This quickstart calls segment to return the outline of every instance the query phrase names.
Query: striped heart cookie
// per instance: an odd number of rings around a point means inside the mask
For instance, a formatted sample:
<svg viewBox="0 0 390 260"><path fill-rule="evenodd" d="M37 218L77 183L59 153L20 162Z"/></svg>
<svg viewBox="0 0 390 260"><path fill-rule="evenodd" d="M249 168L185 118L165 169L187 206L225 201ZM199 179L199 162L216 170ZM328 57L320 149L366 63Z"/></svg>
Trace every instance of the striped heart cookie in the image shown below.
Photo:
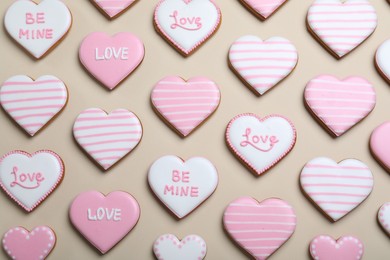
<svg viewBox="0 0 390 260"><path fill-rule="evenodd" d="M209 117L215 112L219 105L220 99L220 91L215 82L203 77L195 77L186 81L179 77L175 76L169 76L159 81L154 88L151 94L151 100L154 110L179 134L183 137L187 136L204 122Z"/></svg>
<svg viewBox="0 0 390 260"><path fill-rule="evenodd" d="M251 35L247 35L236 40L232 45L229 52L229 63L230 67L249 88L257 95L262 95L287 77L294 69L298 61L298 54L294 45L287 39L280 37L272 37L265 41L256 36Z"/></svg>
<svg viewBox="0 0 390 260"><path fill-rule="evenodd" d="M17 75L6 80L2 85L0 91L0 103L3 108L10 117L15 120L17 124L25 130L29 135L33 136L60 113L61 111L66 105L68 98L68 94L67 89L64 83L56 77L48 75L39 77L35 81L29 77L24 75Z"/></svg>
<svg viewBox="0 0 390 260"><path fill-rule="evenodd" d="M337 58L341 58L353 50L369 37L374 31L377 25L377 15L375 9L368 0L315 0L309 9L307 19L308 30Z"/></svg>
<svg viewBox="0 0 390 260"><path fill-rule="evenodd" d="M101 10L103 14L104 14L109 17L107 18L113 19L115 18L124 12L129 8L130 8L132 4L136 2L136 0L91 0L93 4Z"/></svg>
<svg viewBox="0 0 390 260"><path fill-rule="evenodd" d="M330 75L321 75L311 80L307 85L305 89L304 96L306 104L309 109L320 121L332 133L337 137L343 134L366 117L374 108L376 103L376 93L371 83L365 79L360 77L350 77L343 80L340 80Z"/></svg>
<svg viewBox="0 0 390 260"><path fill-rule="evenodd" d="M376 67L382 76L390 83L390 38L383 43L381 44L376 53L375 59L376 65Z"/></svg>
<svg viewBox="0 0 390 260"><path fill-rule="evenodd" d="M280 8L287 0L241 0L242 3L251 11L257 16L263 20L267 19L270 16Z"/></svg>
<svg viewBox="0 0 390 260"><path fill-rule="evenodd" d="M336 242L332 237L325 235L321 235L316 237L311 241L310 246L310 252L312 259L317 260L361 260L364 252L364 247L362 242L358 238L350 236L346 236L340 237Z"/></svg>
<svg viewBox="0 0 390 260"><path fill-rule="evenodd" d="M77 118L73 127L73 133L77 142L91 158L92 158L105 170L109 169L112 166L133 150L137 146L141 140L143 133L141 122L135 114L125 109L117 109L109 114L98 108L91 108L83 111Z"/></svg>
<svg viewBox="0 0 390 260"><path fill-rule="evenodd" d="M390 202L387 202L381 207L378 213L378 220L380 224L384 230L389 236L390 234Z"/></svg>
<svg viewBox="0 0 390 260"><path fill-rule="evenodd" d="M331 159L324 157L319 157L312 160L305 165L301 173L300 178L301 187L308 197L328 216L335 222L346 215L354 209L366 199L370 194L373 188L373 176L369 168L363 163L354 159L347 159L337 163Z"/></svg>
<svg viewBox="0 0 390 260"><path fill-rule="evenodd" d="M225 210L223 218L224 227L234 241L256 259L261 260L266 259L276 251L292 236L296 226L296 215L293 208L285 201L275 198L270 198L265 200L260 203L251 197L241 197L230 203Z"/></svg>

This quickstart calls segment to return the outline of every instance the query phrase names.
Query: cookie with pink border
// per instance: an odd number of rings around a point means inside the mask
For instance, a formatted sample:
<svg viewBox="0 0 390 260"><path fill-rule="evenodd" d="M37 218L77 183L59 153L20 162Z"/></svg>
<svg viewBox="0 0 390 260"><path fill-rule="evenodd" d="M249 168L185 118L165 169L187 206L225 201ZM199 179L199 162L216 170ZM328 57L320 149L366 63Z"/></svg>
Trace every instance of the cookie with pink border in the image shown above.
<svg viewBox="0 0 390 260"><path fill-rule="evenodd" d="M389 173L390 171L390 121L387 121L382 124L373 130L373 131L370 138L370 149L373 156Z"/></svg>
<svg viewBox="0 0 390 260"><path fill-rule="evenodd" d="M225 136L227 145L234 155L246 166L257 175L261 175L275 165L287 155L294 147L296 140L296 131L292 122L288 119L279 115L269 115L262 118L255 114L248 113L241 114L233 118L229 123L227 127Z"/></svg>
<svg viewBox="0 0 390 260"><path fill-rule="evenodd" d="M265 20L275 13L280 8L288 1L286 0L240 0L241 3L250 11L255 15L262 20Z"/></svg>
<svg viewBox="0 0 390 260"><path fill-rule="evenodd" d="M390 39L388 39L379 46L376 52L375 59L376 68L386 81L390 83Z"/></svg>
<svg viewBox="0 0 390 260"><path fill-rule="evenodd" d="M99 10L103 14L110 19L113 19L124 13L126 11L134 4L138 1L136 0L113 0L115 1L109 0L90 0Z"/></svg>
<svg viewBox="0 0 390 260"><path fill-rule="evenodd" d="M30 154L24 151L15 150L3 155L0 159L0 186L9 197L25 210L29 212L36 208L40 204L56 189L61 182L64 176L64 165L62 160L59 155L49 150L41 150Z"/></svg>
<svg viewBox="0 0 390 260"><path fill-rule="evenodd" d="M390 235L390 202L386 202L388 203L383 204L379 210L378 215L378 220L384 231L389 235Z"/></svg>
<svg viewBox="0 0 390 260"><path fill-rule="evenodd" d="M50 227L46 226L39 226L34 228L31 232L22 227L17 227L9 229L3 236L2 243L4 250L11 259L27 260L28 259L45 259L51 252L54 248L56 243L56 236L54 232Z"/></svg>
<svg viewBox="0 0 390 260"><path fill-rule="evenodd" d="M154 17L154 25L157 32L170 44L185 57L190 55L210 38L219 28L221 21L221 12L219 8L213 0L160 0L155 10Z"/></svg>
<svg viewBox="0 0 390 260"><path fill-rule="evenodd" d="M313 260L361 260L364 253L364 247L362 242L358 238L351 236L344 236L340 237L336 242L332 237L325 235L321 235L314 238L311 242L309 251Z"/></svg>

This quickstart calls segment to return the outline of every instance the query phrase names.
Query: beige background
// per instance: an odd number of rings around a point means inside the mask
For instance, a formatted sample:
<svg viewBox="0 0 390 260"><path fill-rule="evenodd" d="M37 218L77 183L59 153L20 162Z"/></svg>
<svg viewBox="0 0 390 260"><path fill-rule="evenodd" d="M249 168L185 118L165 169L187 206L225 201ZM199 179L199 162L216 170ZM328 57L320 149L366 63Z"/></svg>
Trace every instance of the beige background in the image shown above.
<svg viewBox="0 0 390 260"><path fill-rule="evenodd" d="M271 196L288 200L294 207L298 218L298 225L295 234L271 259L308 259L308 246L311 239L318 234L328 234L334 237L350 234L359 237L365 244L364 259L390 259L390 239L381 229L376 220L377 211L383 203L390 200L390 177L369 154L368 143L370 133L376 126L389 119L390 88L374 68L373 58L376 48L389 37L390 5L384 0L371 0L379 15L379 25L374 34L360 47L339 62L320 46L306 30L305 17L311 1L291 0L266 22L261 22L235 0L216 0L223 13L222 24L218 32L202 47L189 58L183 58L158 35L153 28L152 17L157 0L142 0L117 19L109 21L87 0L64 0L74 15L73 25L68 35L61 44L42 60L34 61L15 44L1 26L0 39L0 82L16 74L26 74L35 78L45 74L51 74L60 78L67 84L70 95L68 106L56 120L34 138L30 138L10 121L4 112L0 111L0 127L3 137L0 142L0 155L16 148L31 152L41 149L52 149L62 157L66 166L65 178L57 190L41 205L29 215L13 203L4 193L0 193L0 234L6 232L9 228L20 225L30 229L37 225L49 225L57 232L58 242L49 259L97 259L101 256L81 237L68 221L68 208L72 199L82 191L97 190L106 193L116 190L124 190L134 195L139 202L142 210L139 223L125 239L103 257L107 259L153 259L152 244L159 235L170 232L180 237L194 233L204 237L208 246L207 259L245 259L246 257L224 232L222 225L222 215L225 207L232 200L240 196L252 196L260 201ZM375 177L375 187L369 198L348 216L336 223L331 223L305 197L299 189L298 178L302 166L309 160L318 156L328 156L337 161L347 158L358 158L370 167ZM328 73L343 78L354 74L365 77L374 84L378 95L376 109L362 123L340 138L334 139L312 118L304 106L302 97L305 84L312 78L323 73ZM277 113L287 116L295 123L298 133L297 144L291 153L274 168L261 177L254 177L230 152L224 142L225 127L231 118L242 112L253 112L263 116L272 113ZM204 156L213 162L219 171L220 181L216 192L199 208L186 218L179 221L173 218L149 190L146 178L148 168L155 159L168 154L173 154L181 157ZM80 150L72 138L72 125L77 115L83 110L91 107L99 107L108 111L118 108L127 108L139 115L144 127L144 137L136 150L108 172L104 173ZM156 82L166 75L177 75L187 78L194 76L206 76L218 83L222 92L222 102L217 112L200 128L188 138L182 139L161 121L152 109L149 102L150 92ZM227 63L227 54L230 44L237 38L247 34L256 34L264 39L274 36L282 36L291 40L298 48L300 59L298 65L292 75L272 91L259 98L246 88L229 69ZM86 73L78 62L77 51L82 38L93 31L104 31L112 34L122 31L132 31L144 41L146 52L145 58L139 69L112 92L107 91ZM0 13L3 18L7 8L13 1L0 1ZM0 258L5 258L5 254L1 251Z"/></svg>

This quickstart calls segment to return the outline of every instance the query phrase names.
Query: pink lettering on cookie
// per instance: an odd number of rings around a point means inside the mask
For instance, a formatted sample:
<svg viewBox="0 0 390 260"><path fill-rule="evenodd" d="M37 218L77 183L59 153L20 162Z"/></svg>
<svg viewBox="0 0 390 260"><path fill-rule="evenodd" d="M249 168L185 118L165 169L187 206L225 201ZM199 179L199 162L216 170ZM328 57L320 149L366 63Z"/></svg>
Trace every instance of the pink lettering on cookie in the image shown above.
<svg viewBox="0 0 390 260"><path fill-rule="evenodd" d="M35 189L39 187L40 187L41 181L42 183L45 179L41 172L25 173L20 173L18 167L14 165L12 172L10 174L14 176L14 180L15 181L11 182L10 187L14 187L17 185L25 189Z"/></svg>
<svg viewBox="0 0 390 260"><path fill-rule="evenodd" d="M89 221L113 221L118 222L116 221L121 221L121 209L117 208L112 208L112 209L100 207L95 210L93 210L90 208L87 209L87 217Z"/></svg>
<svg viewBox="0 0 390 260"><path fill-rule="evenodd" d="M118 48L112 47L108 47L103 50L98 49L100 48L95 48L95 57L96 61L103 60L112 60L110 59L117 60L128 60L129 58L129 48L127 47L122 47Z"/></svg>
<svg viewBox="0 0 390 260"><path fill-rule="evenodd" d="M178 27L186 30L193 31L194 31L198 30L202 28L202 18L198 16L186 17L180 17L179 13L176 9L169 17L172 17L174 21L171 25L171 29L177 29Z"/></svg>
<svg viewBox="0 0 390 260"><path fill-rule="evenodd" d="M268 152L272 150L274 148L275 144L279 142L278 138L276 136L264 135L251 135L252 130L250 129L252 128L246 128L245 132L242 136L246 139L239 144L243 147L245 147L249 145L260 151L264 152ZM259 146L261 145L266 145L269 144L268 148L263 148Z"/></svg>
<svg viewBox="0 0 390 260"><path fill-rule="evenodd" d="M169 185L165 185L164 190L164 195L178 196L183 197L198 197L199 195L199 188L195 186L184 186L180 187L180 186Z"/></svg>
<svg viewBox="0 0 390 260"><path fill-rule="evenodd" d="M28 40L43 39L52 39L53 37L53 29L39 29L33 30L19 28L19 39L23 39L24 38Z"/></svg>
<svg viewBox="0 0 390 260"><path fill-rule="evenodd" d="M33 13L26 13L26 24L35 24L33 23L41 24L45 23L45 13L41 12L39 12L34 15Z"/></svg>

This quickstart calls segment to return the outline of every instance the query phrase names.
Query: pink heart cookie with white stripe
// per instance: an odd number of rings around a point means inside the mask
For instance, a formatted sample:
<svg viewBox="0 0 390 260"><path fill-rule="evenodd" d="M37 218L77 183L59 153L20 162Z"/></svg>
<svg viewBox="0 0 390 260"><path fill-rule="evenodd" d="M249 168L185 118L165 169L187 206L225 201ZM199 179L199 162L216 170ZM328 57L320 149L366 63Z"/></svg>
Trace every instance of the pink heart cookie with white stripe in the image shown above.
<svg viewBox="0 0 390 260"><path fill-rule="evenodd" d="M153 107L157 113L161 115L166 122L179 134L183 137L187 136L191 133L205 121L209 117L215 112L219 105L221 97L220 91L215 82L203 77L195 77L186 81L179 77L175 76L169 76L159 81L154 88L151 94L151 99Z"/></svg>
<svg viewBox="0 0 390 260"><path fill-rule="evenodd" d="M223 219L224 227L234 241L252 256L256 259L261 260L265 260L282 246L294 233L296 226L296 215L293 208L285 201L277 198L270 198L260 202L250 197L241 197L230 203L225 210Z"/></svg>
<svg viewBox="0 0 390 260"><path fill-rule="evenodd" d="M330 75L321 75L311 80L307 85L305 89L304 96L306 104L309 109L332 134L337 137L343 134L365 118L375 108L376 102L376 93L371 83L365 79L360 77L349 77L343 80L340 80Z"/></svg>
<svg viewBox="0 0 390 260"><path fill-rule="evenodd" d="M336 221L343 217L360 205L370 194L373 188L374 183L372 173L367 165L355 159L347 159L337 163L331 159L324 157L318 157L308 162L304 167L301 173L300 178L301 187L308 197L328 216L334 221Z"/></svg>
<svg viewBox="0 0 390 260"><path fill-rule="evenodd" d="M254 13L263 20L267 19L269 17L277 11L287 0L241 0L241 1L248 9Z"/></svg>
<svg viewBox="0 0 390 260"><path fill-rule="evenodd" d="M246 35L236 40L232 45L229 52L229 64L231 68L248 87L257 95L262 95L275 86L288 76L293 71L297 64L298 60L298 54L294 45L287 39L280 37L273 37L264 41L260 38L252 35Z"/></svg>
<svg viewBox="0 0 390 260"><path fill-rule="evenodd" d="M141 140L143 133L141 122L135 114L125 109L117 109L108 114L104 111L98 108L91 108L83 111L77 118L73 127L73 134L77 142L91 158L93 158L104 170L108 170L112 166L133 150L137 146Z"/></svg>
<svg viewBox="0 0 390 260"><path fill-rule="evenodd" d="M137 0L91 0L93 4L99 8L101 12L103 12L108 18L113 19L120 15L133 5Z"/></svg>
<svg viewBox="0 0 390 260"><path fill-rule="evenodd" d="M378 213L378 220L384 231L389 235L390 235L390 202L386 202L388 203L383 204Z"/></svg>
<svg viewBox="0 0 390 260"><path fill-rule="evenodd" d="M375 9L368 0L315 0L309 9L307 19L308 30L315 35L315 36L335 57L339 59L349 53L365 41L374 31L377 25L377 15Z"/></svg>
<svg viewBox="0 0 390 260"><path fill-rule="evenodd" d="M364 247L362 242L358 238L350 236L346 236L340 237L336 242L332 237L324 235L320 235L313 239L310 244L310 252L312 259L317 260L361 260L364 252Z"/></svg>

